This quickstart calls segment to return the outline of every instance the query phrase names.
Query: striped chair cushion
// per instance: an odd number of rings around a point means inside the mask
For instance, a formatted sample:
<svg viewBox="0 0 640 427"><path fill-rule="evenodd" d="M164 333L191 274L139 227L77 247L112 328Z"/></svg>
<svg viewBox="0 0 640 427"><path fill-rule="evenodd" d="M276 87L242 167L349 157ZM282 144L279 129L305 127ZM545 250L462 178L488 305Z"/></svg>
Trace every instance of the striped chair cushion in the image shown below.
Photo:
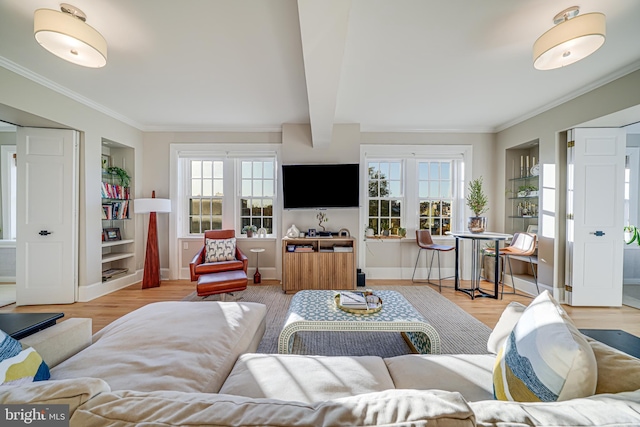
<svg viewBox="0 0 640 427"><path fill-rule="evenodd" d="M548 291L543 291L526 309L505 341L497 355L493 373L494 395L496 399L524 402L542 402L560 401L590 396L595 393L597 378L597 368L594 354L589 344L565 312Z"/></svg>
<svg viewBox="0 0 640 427"><path fill-rule="evenodd" d="M32 348L27 348L23 349L21 343L0 330L0 385L19 385L36 381L48 380L50 377L49 368L38 353Z"/></svg>
<svg viewBox="0 0 640 427"><path fill-rule="evenodd" d="M206 248L205 255L205 262L210 263L210 262L231 261L236 260L236 238L222 239L205 239L205 244Z"/></svg>

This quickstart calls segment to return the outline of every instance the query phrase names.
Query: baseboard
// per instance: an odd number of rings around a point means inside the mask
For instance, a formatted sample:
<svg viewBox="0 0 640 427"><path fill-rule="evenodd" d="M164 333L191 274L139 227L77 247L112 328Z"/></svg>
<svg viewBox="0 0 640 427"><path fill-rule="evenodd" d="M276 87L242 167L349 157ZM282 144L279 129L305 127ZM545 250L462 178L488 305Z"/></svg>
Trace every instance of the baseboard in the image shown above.
<svg viewBox="0 0 640 427"><path fill-rule="evenodd" d="M16 280L16 277L14 276L0 276L0 283L13 284L15 284Z"/></svg>
<svg viewBox="0 0 640 427"><path fill-rule="evenodd" d="M640 279L636 278L625 278L623 284L626 285L640 285Z"/></svg>
<svg viewBox="0 0 640 427"><path fill-rule="evenodd" d="M139 270L134 273L130 274L105 282L96 283L78 287L78 302L87 302L99 297L106 295L120 289L124 288L142 280L142 270Z"/></svg>

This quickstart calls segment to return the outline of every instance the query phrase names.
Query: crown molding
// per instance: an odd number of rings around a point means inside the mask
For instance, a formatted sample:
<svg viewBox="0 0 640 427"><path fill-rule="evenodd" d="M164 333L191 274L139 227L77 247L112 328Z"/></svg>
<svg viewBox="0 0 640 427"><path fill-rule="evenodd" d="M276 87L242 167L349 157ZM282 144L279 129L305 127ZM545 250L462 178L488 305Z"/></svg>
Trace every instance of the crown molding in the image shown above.
<svg viewBox="0 0 640 427"><path fill-rule="evenodd" d="M631 73L640 69L640 61L636 61L623 67L604 77L584 86L581 88L549 103L501 125L495 128L493 132L497 133L523 122L549 110L576 98Z"/></svg>
<svg viewBox="0 0 640 427"><path fill-rule="evenodd" d="M131 126L139 130L144 130L142 125L127 117L89 99L36 73L5 58L0 55L0 66L51 90L69 98L90 108Z"/></svg>
<svg viewBox="0 0 640 427"><path fill-rule="evenodd" d="M391 127L371 126L367 127L361 127L360 132L382 133L386 132L395 133L448 133L446 134L455 133L495 133L494 128L488 127L451 128L405 128Z"/></svg>

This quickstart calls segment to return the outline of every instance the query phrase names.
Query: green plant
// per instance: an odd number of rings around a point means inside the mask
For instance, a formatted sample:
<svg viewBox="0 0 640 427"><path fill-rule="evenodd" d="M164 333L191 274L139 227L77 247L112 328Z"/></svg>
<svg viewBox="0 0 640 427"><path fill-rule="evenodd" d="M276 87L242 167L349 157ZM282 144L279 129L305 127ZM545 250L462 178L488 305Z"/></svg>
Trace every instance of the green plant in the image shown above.
<svg viewBox="0 0 640 427"><path fill-rule="evenodd" d="M539 189L535 186L531 185L523 185L518 187L518 192L524 192L528 194L534 191L536 191Z"/></svg>
<svg viewBox="0 0 640 427"><path fill-rule="evenodd" d="M114 166L107 168L107 172L112 175L117 175L119 179L122 186L127 187L130 185L130 177L128 173L123 169L119 167L115 166Z"/></svg>
<svg viewBox="0 0 640 427"><path fill-rule="evenodd" d="M640 231L637 226L629 225L624 227L624 235L625 233L624 239L626 244L628 245L634 242L640 246Z"/></svg>
<svg viewBox="0 0 640 427"><path fill-rule="evenodd" d="M328 218L325 212L319 212L316 216L319 222L319 227L321 227L323 231L326 231L325 227L321 224L324 222L328 222Z"/></svg>
<svg viewBox="0 0 640 427"><path fill-rule="evenodd" d="M479 217L480 215L488 210L487 206L488 200L482 189L483 180L482 176L476 179L469 182L469 192L466 198L466 202L468 207L473 211L476 217Z"/></svg>
<svg viewBox="0 0 640 427"><path fill-rule="evenodd" d="M258 232L257 231L257 227L254 225L245 225L242 229L242 234L247 234L250 229L252 233Z"/></svg>

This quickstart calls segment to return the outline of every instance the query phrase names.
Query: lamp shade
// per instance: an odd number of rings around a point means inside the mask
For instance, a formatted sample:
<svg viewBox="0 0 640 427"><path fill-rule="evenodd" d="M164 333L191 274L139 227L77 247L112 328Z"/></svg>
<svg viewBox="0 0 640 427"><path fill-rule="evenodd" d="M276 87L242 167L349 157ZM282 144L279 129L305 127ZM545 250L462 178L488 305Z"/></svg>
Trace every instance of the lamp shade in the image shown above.
<svg viewBox="0 0 640 427"><path fill-rule="evenodd" d="M155 212L166 213L171 212L171 199L149 198L141 198L139 199L135 199L133 205L134 209L133 210L135 214L141 214Z"/></svg>
<svg viewBox="0 0 640 427"><path fill-rule="evenodd" d="M590 55L602 46L605 40L606 26L605 14L600 13L589 13L563 21L543 34L534 44L533 53L534 68L541 70L550 70L572 64Z"/></svg>
<svg viewBox="0 0 640 427"><path fill-rule="evenodd" d="M86 67L99 68L107 64L107 43L103 36L95 29L71 14L48 9L37 9L34 14L34 35L38 43L47 50L57 56L72 63Z"/></svg>

